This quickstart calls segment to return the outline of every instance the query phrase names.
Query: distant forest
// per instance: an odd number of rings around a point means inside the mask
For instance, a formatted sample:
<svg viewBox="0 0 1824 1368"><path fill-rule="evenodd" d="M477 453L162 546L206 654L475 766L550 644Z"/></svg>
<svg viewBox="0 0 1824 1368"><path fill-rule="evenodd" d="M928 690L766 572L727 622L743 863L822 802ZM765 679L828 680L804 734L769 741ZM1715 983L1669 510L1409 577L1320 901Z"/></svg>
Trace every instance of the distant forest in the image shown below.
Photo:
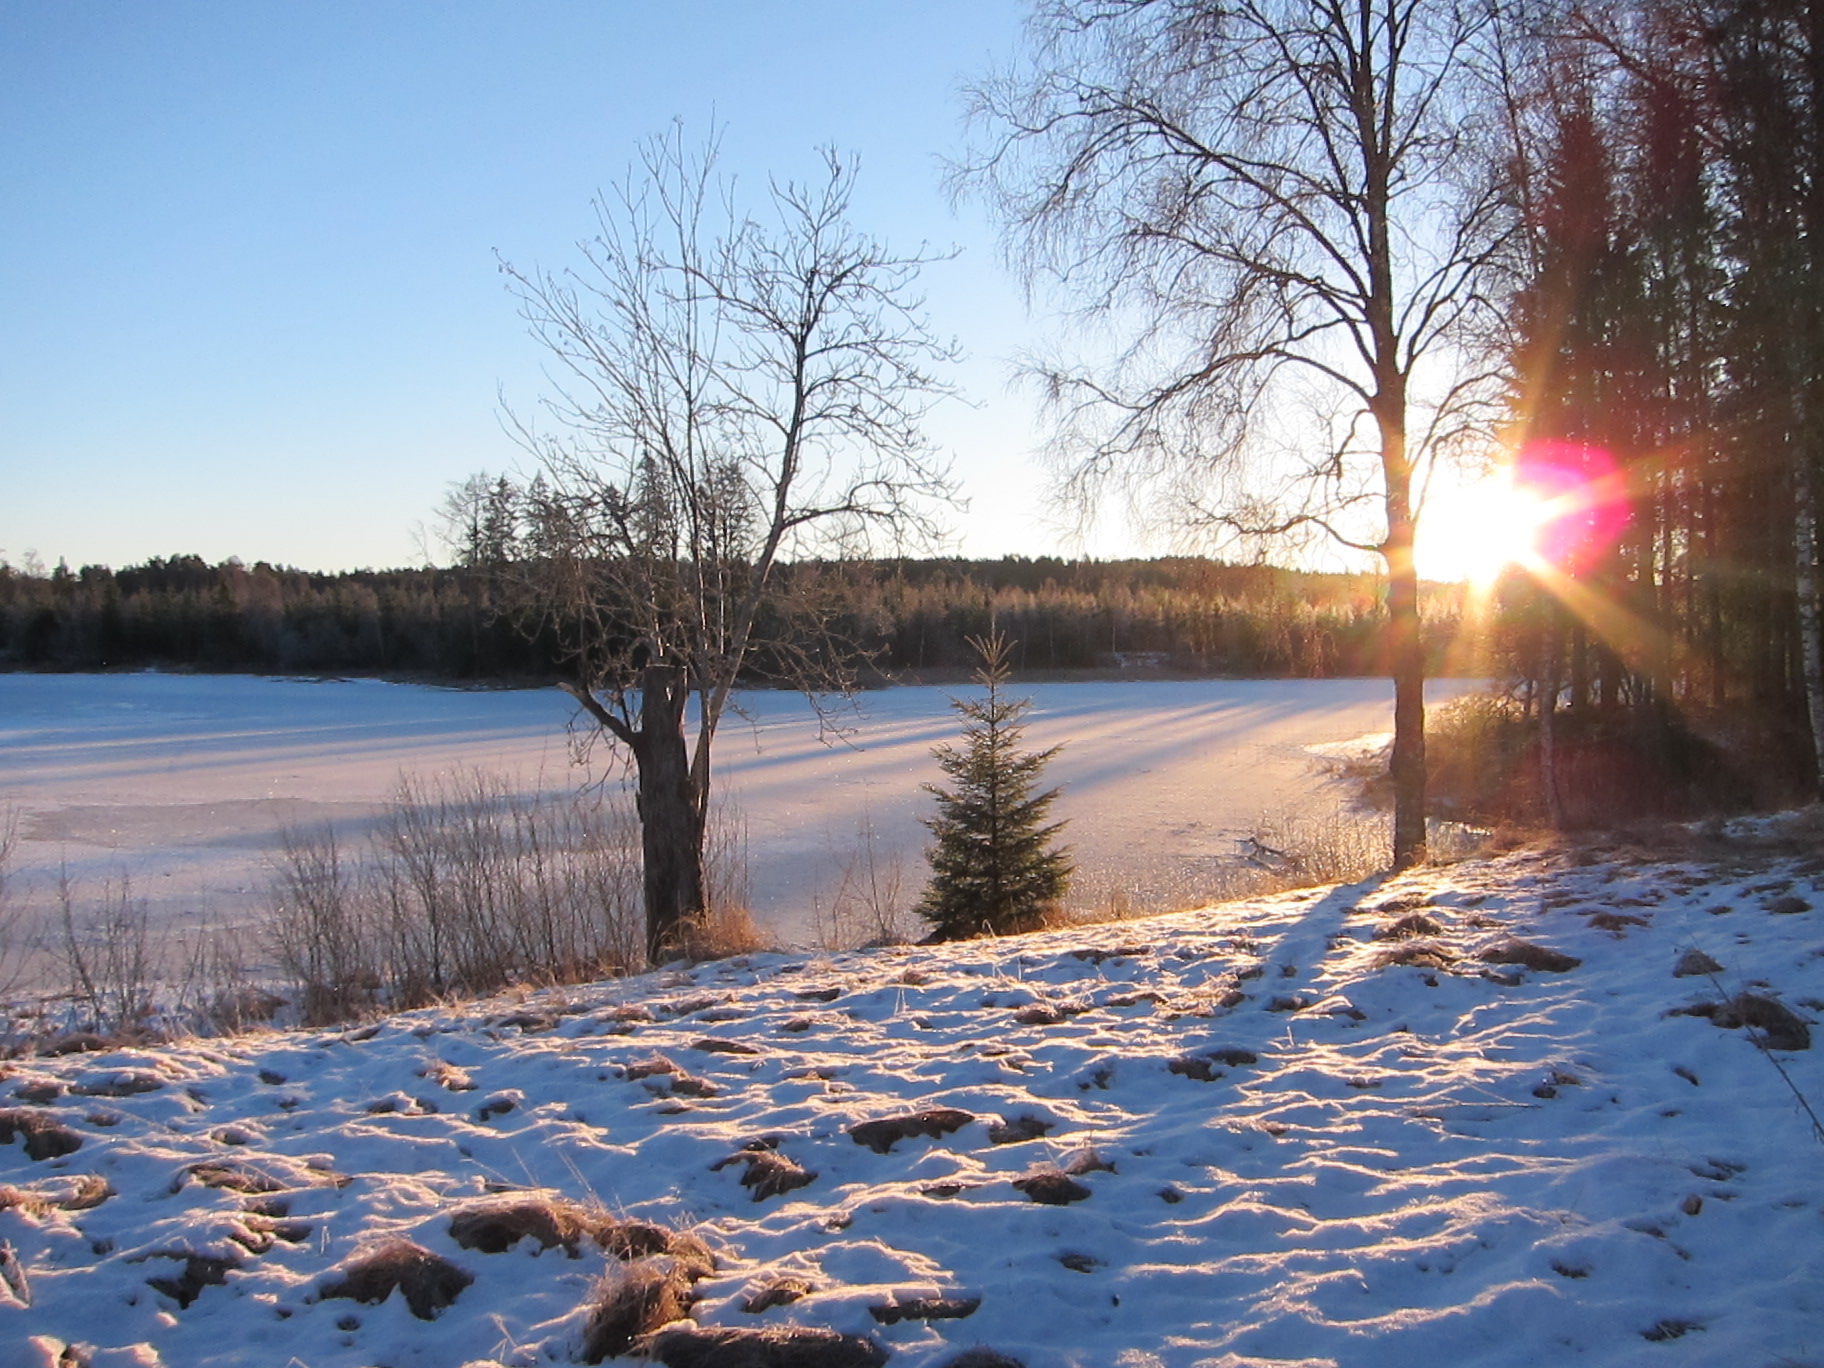
<svg viewBox="0 0 1824 1368"><path fill-rule="evenodd" d="M999 560L898 560L785 566L787 579L812 580L836 635L863 648L881 676L955 673L976 659L966 640L996 623L1015 644L1015 668L1024 673L1121 669L1211 675L1316 677L1384 674L1381 587L1376 576L1314 573L1193 558L1110 561L1011 558ZM34 575L0 562L0 667L83 671L150 667L274 673L354 673L480 683L535 683L560 678L563 660L553 637L517 611L513 565L324 573L179 555L118 569L92 565ZM1426 620L1434 671L1464 672L1463 593L1453 585L1429 591ZM762 658L754 683L767 682Z"/></svg>

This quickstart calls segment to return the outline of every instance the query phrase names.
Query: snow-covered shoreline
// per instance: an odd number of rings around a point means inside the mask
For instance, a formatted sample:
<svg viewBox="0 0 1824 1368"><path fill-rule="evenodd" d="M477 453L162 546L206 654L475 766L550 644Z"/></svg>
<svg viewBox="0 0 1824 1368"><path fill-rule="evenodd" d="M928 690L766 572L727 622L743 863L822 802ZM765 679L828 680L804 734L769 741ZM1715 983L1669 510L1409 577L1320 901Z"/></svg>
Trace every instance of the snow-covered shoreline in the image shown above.
<svg viewBox="0 0 1824 1368"><path fill-rule="evenodd" d="M1026 1366L1310 1365L1791 1364L1824 1357L1824 1163L1796 1094L1824 1100L1820 1050L1761 1051L1743 1030L1681 1010L1751 992L1812 1020L1824 1006L1824 865L1803 850L1671 860L1616 848L1534 852L1155 918L1009 939L834 956L759 955L563 992L409 1014L350 1031L273 1034L8 1063L4 1106L63 1126L80 1147L35 1161L19 1141L0 1148L0 1179L21 1195L0 1218L18 1277L0 1291L0 1364L54 1365L66 1342L94 1346L91 1364L519 1365L573 1360L599 1276L620 1263L594 1242L486 1253L453 1237L452 1214L528 1188L697 1235L718 1263L694 1288L696 1322L745 1330L796 1323L874 1344L907 1368L944 1368L976 1345ZM419 1320L398 1293L374 1306L324 1296L365 1248L407 1238L472 1278L432 1320ZM1673 977L1691 949L1722 966L1713 976ZM750 1313L758 1293L801 1284L808 1293ZM1517 939L1577 963L1501 949ZM804 1178L743 1186L758 1171Z"/></svg>

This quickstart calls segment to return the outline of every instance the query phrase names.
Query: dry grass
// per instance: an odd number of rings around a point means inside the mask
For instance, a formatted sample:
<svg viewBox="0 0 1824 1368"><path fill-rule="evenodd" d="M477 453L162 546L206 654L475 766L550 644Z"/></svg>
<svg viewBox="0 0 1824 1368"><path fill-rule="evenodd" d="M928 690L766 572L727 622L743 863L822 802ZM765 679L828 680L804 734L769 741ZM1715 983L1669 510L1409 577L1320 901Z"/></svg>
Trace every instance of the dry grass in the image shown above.
<svg viewBox="0 0 1824 1368"><path fill-rule="evenodd" d="M644 1356L669 1368L883 1368L890 1352L872 1340L806 1327L757 1328L679 1326L654 1333L640 1343Z"/></svg>
<svg viewBox="0 0 1824 1368"><path fill-rule="evenodd" d="M686 922L682 930L680 949L684 956L693 961L709 961L762 952L772 948L772 944L760 930L749 908L742 904L718 903Z"/></svg>
<svg viewBox="0 0 1824 1368"><path fill-rule="evenodd" d="M182 1261L182 1268L170 1274L154 1276L145 1280L150 1287L175 1301L180 1309L187 1309L197 1298L205 1287L225 1285L227 1273L241 1266L235 1259L204 1255L181 1249L174 1251L162 1251L147 1257Z"/></svg>
<svg viewBox="0 0 1824 1368"><path fill-rule="evenodd" d="M16 1138L22 1140L27 1156L35 1162L63 1157L81 1148L84 1140L79 1133L43 1112L22 1108L0 1109L0 1144L11 1144Z"/></svg>
<svg viewBox="0 0 1824 1368"><path fill-rule="evenodd" d="M788 1305L809 1295L817 1289L807 1278L795 1275L775 1275L750 1293L742 1303L742 1310L750 1314L759 1314L779 1306Z"/></svg>
<svg viewBox="0 0 1824 1368"><path fill-rule="evenodd" d="M931 1108L912 1113L866 1121L849 1128L849 1135L856 1142L880 1154L888 1153L899 1140L915 1136L936 1139L960 1129L976 1119L971 1113L953 1108Z"/></svg>
<svg viewBox="0 0 1824 1368"><path fill-rule="evenodd" d="M592 1292L583 1336L582 1361L592 1364L625 1353L638 1338L684 1317L692 1301L692 1279L683 1263L662 1257L641 1259L611 1267L601 1276Z"/></svg>
<svg viewBox="0 0 1824 1368"><path fill-rule="evenodd" d="M1582 964L1580 959L1523 940L1509 939L1484 949L1477 957L1485 963L1520 966L1544 972L1568 972Z"/></svg>
<svg viewBox="0 0 1824 1368"><path fill-rule="evenodd" d="M206 1187L228 1190L250 1195L268 1194L284 1191L288 1185L272 1175L247 1166L226 1161L206 1161L191 1166L189 1172Z"/></svg>
<svg viewBox="0 0 1824 1368"><path fill-rule="evenodd" d="M488 1254L504 1253L526 1239L535 1240L541 1249L562 1246L571 1257L577 1257L580 1241L595 1234L598 1218L583 1207L561 1199L537 1197L490 1202L460 1209L450 1216L449 1235L460 1247Z"/></svg>
<svg viewBox="0 0 1824 1368"><path fill-rule="evenodd" d="M393 1239L352 1259L343 1267L342 1276L322 1289L323 1298L345 1298L369 1305L383 1302L396 1290L400 1292L412 1314L420 1320L431 1320L473 1282L473 1275L419 1245L404 1239Z"/></svg>
<svg viewBox="0 0 1824 1368"><path fill-rule="evenodd" d="M450 1218L449 1233L458 1246L488 1254L504 1253L528 1238L536 1241L541 1250L561 1246L574 1258L586 1238L624 1263L662 1255L683 1269L691 1282L714 1271L714 1258L698 1237L649 1222L619 1219L600 1208L553 1196L527 1194L478 1203L458 1209Z"/></svg>
<svg viewBox="0 0 1824 1368"><path fill-rule="evenodd" d="M1431 941L1412 938L1378 953L1372 961L1375 968L1411 966L1435 971L1447 968L1459 958L1455 953Z"/></svg>
<svg viewBox="0 0 1824 1368"><path fill-rule="evenodd" d="M1441 935L1444 927L1430 917L1417 911L1401 917L1378 928L1372 938L1379 941L1408 939Z"/></svg>

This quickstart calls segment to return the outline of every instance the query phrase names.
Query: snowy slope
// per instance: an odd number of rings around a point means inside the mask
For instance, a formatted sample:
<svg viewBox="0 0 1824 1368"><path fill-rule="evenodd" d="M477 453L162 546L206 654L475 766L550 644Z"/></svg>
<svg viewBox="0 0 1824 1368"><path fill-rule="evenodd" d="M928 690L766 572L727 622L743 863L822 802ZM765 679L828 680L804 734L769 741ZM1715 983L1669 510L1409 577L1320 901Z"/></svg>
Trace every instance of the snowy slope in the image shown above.
<svg viewBox="0 0 1824 1368"><path fill-rule="evenodd" d="M0 1363L410 1365L574 1362L597 1279L619 1263L591 1240L486 1253L452 1237L452 1214L530 1187L699 1236L718 1265L694 1287L699 1324L830 1328L908 1368L941 1368L978 1345L977 1364L1057 1365L1774 1364L1824 1364L1824 1151L1796 1097L1824 1100L1824 1048L1762 1051L1746 1029L1674 1010L1753 991L1813 1020L1824 1004L1824 859L1742 846L1711 861L1660 862L1630 851L1536 852L1157 918L999 941L835 956L761 955L554 995L403 1015L371 1027L13 1061L1 1086L15 1142L1 1147ZM367 1248L399 1235L472 1277L433 1319L417 1318L400 1293L374 1305L324 1295ZM61 1122L80 1149L34 1161L22 1143L27 1115ZM1478 958L1515 938L1580 961L1557 971ZM1713 976L1673 976L1693 948L1722 966ZM902 1138L855 1127L924 1110ZM788 1358L687 1359L673 1336L667 1362L786 1363ZM776 1283L783 1303L750 1313L743 1305ZM41 1119L39 1152L61 1148Z"/></svg>

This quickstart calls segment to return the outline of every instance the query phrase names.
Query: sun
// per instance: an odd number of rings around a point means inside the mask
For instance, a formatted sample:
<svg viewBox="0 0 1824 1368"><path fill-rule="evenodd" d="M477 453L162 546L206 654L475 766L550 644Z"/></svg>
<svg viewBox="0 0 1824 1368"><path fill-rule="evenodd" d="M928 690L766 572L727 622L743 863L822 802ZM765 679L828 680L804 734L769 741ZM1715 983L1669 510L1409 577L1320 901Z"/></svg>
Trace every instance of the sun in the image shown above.
<svg viewBox="0 0 1824 1368"><path fill-rule="evenodd" d="M1415 553L1420 576L1434 581L1464 581L1486 589L1510 565L1530 565L1538 559L1541 534L1557 514L1547 493L1515 482L1511 472L1502 469L1472 483L1455 484L1432 490L1420 517Z"/></svg>

